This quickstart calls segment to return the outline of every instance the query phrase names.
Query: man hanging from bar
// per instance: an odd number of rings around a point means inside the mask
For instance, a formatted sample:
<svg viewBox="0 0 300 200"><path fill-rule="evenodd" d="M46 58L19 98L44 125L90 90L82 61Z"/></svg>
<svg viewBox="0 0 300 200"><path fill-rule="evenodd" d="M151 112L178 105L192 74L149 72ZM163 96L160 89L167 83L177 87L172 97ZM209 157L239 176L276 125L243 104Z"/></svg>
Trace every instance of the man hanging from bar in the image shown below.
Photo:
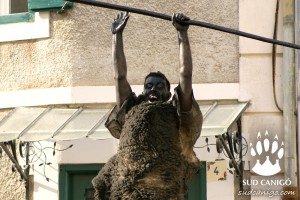
<svg viewBox="0 0 300 200"><path fill-rule="evenodd" d="M198 105L193 96L192 85L192 60L190 47L187 30L190 27L184 23L188 18L182 14L174 14L172 18L172 23L176 29L178 34L180 54L180 73L179 84L175 89L172 101L167 101L171 98L170 88L170 84L165 75L160 72L152 72L146 76L144 83L144 89L142 94L137 97L132 91L127 79L127 67L123 47L122 33L129 18L128 14L121 12L112 23L113 43L112 47L113 51L114 74L116 90L116 104L107 121L106 126L114 137L120 139L119 148L117 154L110 159L96 177L92 180L95 190L95 200L108 200L127 199L136 200L141 199L164 200L172 200L170 199L182 200L186 198L187 189L186 182L196 173L199 168L199 161L194 152L193 147L200 134L202 125L202 115Z"/></svg>

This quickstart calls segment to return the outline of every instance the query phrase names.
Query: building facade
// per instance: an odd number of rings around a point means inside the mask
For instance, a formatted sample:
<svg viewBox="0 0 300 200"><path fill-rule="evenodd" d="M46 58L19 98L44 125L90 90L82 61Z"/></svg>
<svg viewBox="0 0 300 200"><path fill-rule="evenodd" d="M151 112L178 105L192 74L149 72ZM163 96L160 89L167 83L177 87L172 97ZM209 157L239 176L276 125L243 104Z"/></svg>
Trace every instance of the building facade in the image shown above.
<svg viewBox="0 0 300 200"><path fill-rule="evenodd" d="M67 5L63 12L57 12L65 3L58 0L45 0L43 4L32 0L27 3L29 9L20 14L8 14L7 5L1 0L0 33L0 105L2 118L16 107L42 107L67 108L90 107L106 110L112 107L115 101L115 97L111 49L111 23L118 11L75 3L71 6ZM250 144L255 144L259 131L263 136L267 130L271 135L278 136L279 141L283 141L283 120L281 112L275 107L272 89L274 85L279 105L282 105L282 48L278 46L276 57L275 84L272 79L272 45L265 43L210 29L192 26L188 29L193 58L193 86L195 99L202 105L210 105L214 102L233 104L240 102L249 102L247 109L241 115L241 131L248 148L243 157L245 173L244 179L256 179L257 175L250 170L256 161L250 153L251 149ZM128 68L128 80L137 94L142 91L144 78L150 71L161 71L167 76L173 87L179 83L179 51L176 31L170 22L129 12L130 18L124 33L124 47ZM192 0L188 2L182 1L150 1L144 2L132 0L123 2L110 0L106 2L134 7L170 15L175 12L181 12L193 19L272 38L274 29L276 6L276 1L269 0L262 2L258 0L226 1ZM73 145L70 149L52 154L52 150L45 153L51 165L41 165L37 162L31 166L31 199L65 199L63 188L72 187L61 183L68 174L75 174L72 179L77 180L83 174L93 173L98 170L97 164L104 163L117 151L118 141L112 138L101 140L84 139L57 142L55 148L61 150ZM227 167L225 170L227 174L226 180L214 181L207 178L206 185L206 198L210 200L217 199L256 199L256 196L238 196L239 184ZM5 154L2 159L0 179L5 187L0 194L2 199L25 199L24 183L18 181L18 174L12 174L9 170L11 163ZM209 138L209 143L215 143L215 137L201 137L194 148L200 160L210 162L224 158L227 166L230 160L222 153L217 153L214 145L210 145L210 151L202 147L207 144L205 139ZM280 5L278 39L282 38L281 6ZM53 147L53 141L38 141L43 148ZM282 176L283 168L276 176L279 180ZM75 194L66 193L69 198ZM74 181L75 185L81 181Z"/></svg>

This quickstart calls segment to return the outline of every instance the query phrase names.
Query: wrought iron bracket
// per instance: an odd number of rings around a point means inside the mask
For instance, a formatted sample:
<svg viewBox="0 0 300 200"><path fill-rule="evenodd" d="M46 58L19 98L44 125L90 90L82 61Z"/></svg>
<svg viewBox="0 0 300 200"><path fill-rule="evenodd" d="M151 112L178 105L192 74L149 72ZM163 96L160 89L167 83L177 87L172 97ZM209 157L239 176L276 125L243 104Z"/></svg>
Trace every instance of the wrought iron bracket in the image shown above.
<svg viewBox="0 0 300 200"><path fill-rule="evenodd" d="M224 149L230 160L230 167L232 167L235 169L237 176L239 180L239 187L242 192L243 190L243 173L244 169L243 162L243 139L241 131L241 118L238 118L237 122L236 120L237 126L237 131L232 133L227 132L222 135L220 135L216 136L217 140L216 145L217 143L217 150L220 154L220 151ZM237 161L235 155L237 156L238 162Z"/></svg>
<svg viewBox="0 0 300 200"><path fill-rule="evenodd" d="M0 145L3 150L12 162L14 164L15 168L19 173L22 176L20 177L26 181L28 181L28 178L29 174L28 174L23 170L18 161L13 154L15 153L11 152L5 143L0 143ZM13 149L12 151L14 151Z"/></svg>

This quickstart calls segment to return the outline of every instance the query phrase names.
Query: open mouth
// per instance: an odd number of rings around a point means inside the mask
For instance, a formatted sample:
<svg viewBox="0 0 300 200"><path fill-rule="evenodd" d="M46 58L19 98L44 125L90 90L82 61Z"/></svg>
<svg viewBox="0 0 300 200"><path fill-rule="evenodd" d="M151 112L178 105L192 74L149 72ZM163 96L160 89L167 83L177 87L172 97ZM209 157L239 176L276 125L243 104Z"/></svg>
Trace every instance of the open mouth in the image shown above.
<svg viewBox="0 0 300 200"><path fill-rule="evenodd" d="M156 95L152 94L150 94L149 97L149 103L154 103L152 102L158 101L158 97Z"/></svg>

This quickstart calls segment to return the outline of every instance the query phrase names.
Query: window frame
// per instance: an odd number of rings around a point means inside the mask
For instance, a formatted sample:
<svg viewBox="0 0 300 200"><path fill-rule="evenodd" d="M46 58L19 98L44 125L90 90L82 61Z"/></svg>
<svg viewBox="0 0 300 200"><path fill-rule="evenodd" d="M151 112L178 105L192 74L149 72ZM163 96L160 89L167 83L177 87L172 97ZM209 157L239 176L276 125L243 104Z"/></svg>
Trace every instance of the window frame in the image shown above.
<svg viewBox="0 0 300 200"><path fill-rule="evenodd" d="M26 12L14 13L7 13L5 12L10 10L10 3L9 1L7 2L0 2L1 4L1 6L6 6L9 8L4 8L4 12L5 14L2 13L0 16L0 25L3 24L11 23L22 22L30 22L34 21L34 11L33 13L30 9L29 11L29 3L27 0L27 10ZM8 0L4 0L6 1ZM3 9L2 10L3 12Z"/></svg>
<svg viewBox="0 0 300 200"><path fill-rule="evenodd" d="M17 13L5 15L0 15L0 25L5 24L13 23L26 22L33 22L35 17L35 13L31 11L27 11L29 12L19 13Z"/></svg>
<svg viewBox="0 0 300 200"><path fill-rule="evenodd" d="M68 9L73 7L73 3L61 0L28 0L28 12L20 13L16 13L4 15L0 15L0 42L6 42L23 40L27 40L45 38L50 38L50 16L49 11L58 11L63 8L64 9Z"/></svg>
<svg viewBox="0 0 300 200"><path fill-rule="evenodd" d="M70 199L71 195L70 192L73 188L71 183L72 179L72 175L78 175L95 174L95 177L98 173L100 169L101 170L104 165L104 163L100 163L98 164L63 164L59 166L59 199L62 200L66 200Z"/></svg>
<svg viewBox="0 0 300 200"><path fill-rule="evenodd" d="M8 42L24 40L28 40L44 38L50 38L50 16L49 12L38 12L34 13L29 11L28 13L22 13L0 16L0 19L4 20L8 23L0 23L0 42Z"/></svg>

